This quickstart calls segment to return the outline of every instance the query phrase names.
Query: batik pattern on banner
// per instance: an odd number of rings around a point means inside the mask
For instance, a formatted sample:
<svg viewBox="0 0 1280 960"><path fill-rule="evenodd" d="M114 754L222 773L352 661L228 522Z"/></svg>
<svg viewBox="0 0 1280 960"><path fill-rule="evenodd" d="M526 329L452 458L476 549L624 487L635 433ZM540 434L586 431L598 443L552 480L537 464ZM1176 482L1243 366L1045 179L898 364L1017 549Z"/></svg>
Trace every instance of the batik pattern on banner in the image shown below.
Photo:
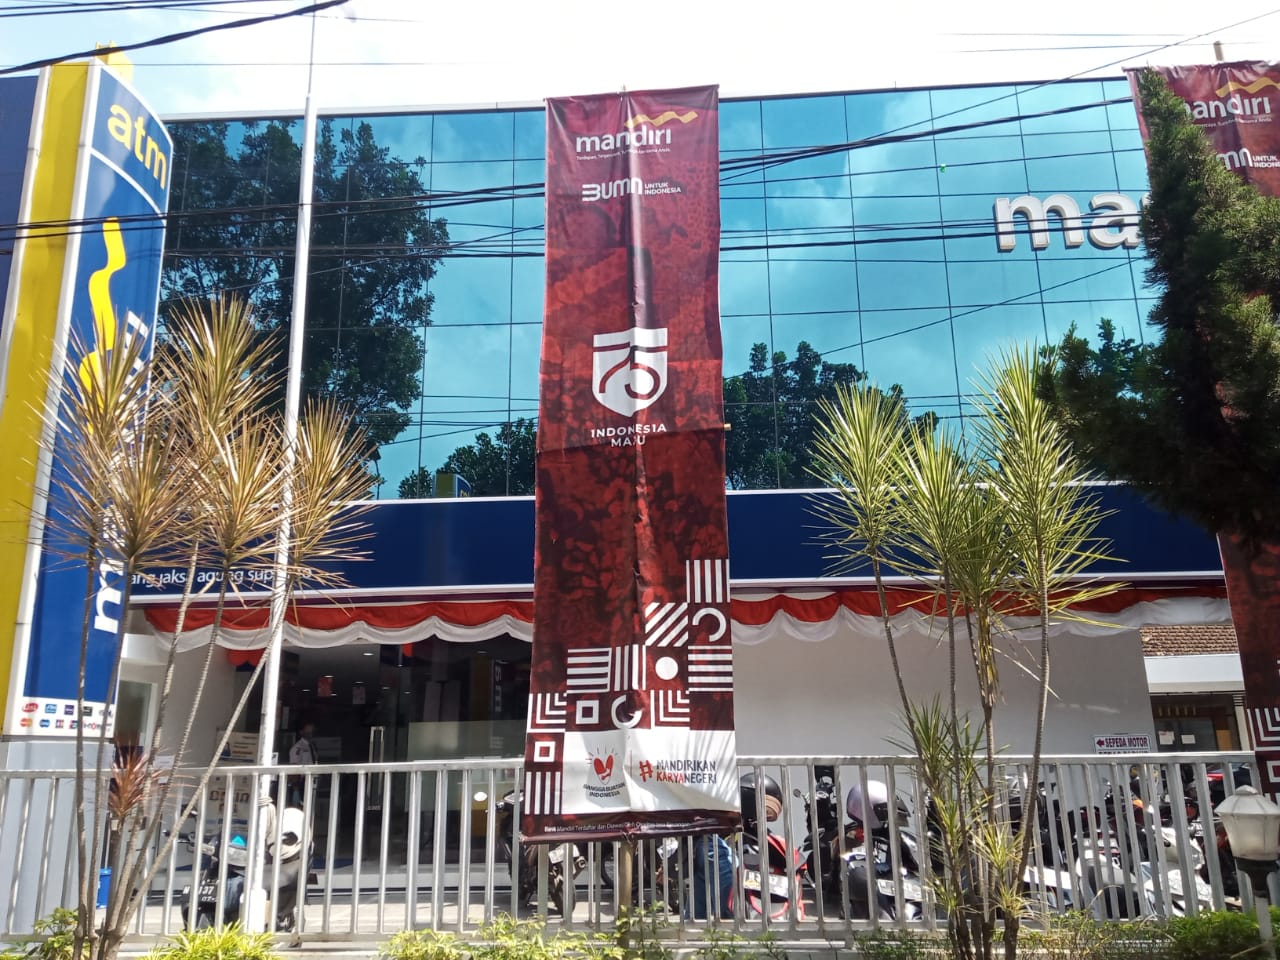
<svg viewBox="0 0 1280 960"><path fill-rule="evenodd" d="M719 227L717 90L710 87L548 100L547 109L546 312L542 351L536 509L534 640L525 770L523 832L528 839L681 834L733 828L738 823L718 289Z"/></svg>
<svg viewBox="0 0 1280 960"><path fill-rule="evenodd" d="M1234 62L1194 66L1150 67L1161 75L1174 93L1184 101L1193 120L1208 136L1224 165L1268 195L1280 195L1280 65L1261 62ZM1128 75L1135 102L1140 103L1137 81L1140 70L1130 69ZM1144 141L1148 138L1145 123L1139 108L1139 125Z"/></svg>

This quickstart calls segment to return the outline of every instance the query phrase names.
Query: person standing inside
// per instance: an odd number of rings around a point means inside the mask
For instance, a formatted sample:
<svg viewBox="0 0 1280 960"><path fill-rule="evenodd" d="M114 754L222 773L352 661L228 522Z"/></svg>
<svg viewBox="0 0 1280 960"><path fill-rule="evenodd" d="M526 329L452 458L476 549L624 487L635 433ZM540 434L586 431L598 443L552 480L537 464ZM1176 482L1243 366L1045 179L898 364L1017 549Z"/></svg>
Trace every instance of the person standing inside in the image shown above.
<svg viewBox="0 0 1280 960"><path fill-rule="evenodd" d="M302 723L296 740L289 752L289 764L294 765L314 765L317 761L314 743L314 724L308 719ZM290 787L288 793L288 804L301 807L303 801L304 777L295 776L290 778Z"/></svg>

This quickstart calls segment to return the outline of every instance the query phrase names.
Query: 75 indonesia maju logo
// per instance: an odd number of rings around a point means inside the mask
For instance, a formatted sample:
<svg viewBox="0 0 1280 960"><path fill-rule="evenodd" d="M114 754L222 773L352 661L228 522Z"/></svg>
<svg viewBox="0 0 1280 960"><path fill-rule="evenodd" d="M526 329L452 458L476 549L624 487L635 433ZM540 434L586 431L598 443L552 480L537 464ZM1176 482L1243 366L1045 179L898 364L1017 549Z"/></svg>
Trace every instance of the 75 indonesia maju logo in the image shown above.
<svg viewBox="0 0 1280 960"><path fill-rule="evenodd" d="M630 417L655 403L665 392L667 384L667 328L632 327L628 330L594 335L593 341L593 393L598 402L615 413Z"/></svg>

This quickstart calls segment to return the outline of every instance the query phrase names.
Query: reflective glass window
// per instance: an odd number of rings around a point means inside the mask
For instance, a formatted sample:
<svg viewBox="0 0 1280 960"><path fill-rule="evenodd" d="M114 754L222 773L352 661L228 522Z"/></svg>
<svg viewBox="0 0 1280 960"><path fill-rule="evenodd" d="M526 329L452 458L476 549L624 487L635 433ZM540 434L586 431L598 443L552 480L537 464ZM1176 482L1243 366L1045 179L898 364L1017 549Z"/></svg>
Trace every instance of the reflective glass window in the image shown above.
<svg viewBox="0 0 1280 960"><path fill-rule="evenodd" d="M1133 298L1122 300L1093 300L1069 303L1046 303L1044 308L1048 342L1053 343L1059 342L1073 323L1078 335L1093 339L1103 318L1110 319L1115 325L1118 336L1142 341L1141 321L1138 315L1139 305Z"/></svg>
<svg viewBox="0 0 1280 960"><path fill-rule="evenodd" d="M1020 193L1026 190L1027 177L1023 163L1023 138L1016 136L985 136L970 138L943 138L936 142L937 175L936 180L938 191L944 195L971 195L994 196L1011 192Z"/></svg>
<svg viewBox="0 0 1280 960"><path fill-rule="evenodd" d="M719 118L719 137L722 156L731 156L736 152L759 153L763 146L760 102L755 100L722 101L720 105Z"/></svg>
<svg viewBox="0 0 1280 960"><path fill-rule="evenodd" d="M515 325L510 330L511 350L511 365L510 369L512 406L517 415L527 418L536 418L537 414L542 326L538 325Z"/></svg>
<svg viewBox="0 0 1280 960"><path fill-rule="evenodd" d="M787 372L771 369L778 351L794 363L801 342L814 369L853 364L881 385L901 384L913 413L931 412L953 424L972 398L971 377L999 344L1060 338L1071 323L1090 336L1106 315L1127 335L1151 339L1147 316L1156 292L1144 287L1142 250L1124 247L1107 194L1136 205L1147 185L1145 162L1125 79L734 100L721 102L721 303L725 374L738 382L725 416L784 448L808 427L807 402L786 394ZM435 470L455 450L515 419L536 417L544 290L545 117L541 109L323 117L314 213L311 329L341 363L379 353L398 383L395 403L368 409L367 422L383 426L380 496L396 496L400 480L420 467ZM223 215L175 217L170 226L165 297L192 290L244 289L273 324L287 307L301 130L298 118L176 124L173 210L184 213L271 204L278 214L243 224ZM734 440L731 480L748 486L804 483ZM1052 206L1028 223L1054 193L1080 216L1068 224ZM832 151L762 162L761 154L831 146ZM1006 207L1012 233L998 232ZM370 298L374 290L395 289L393 297Z"/></svg>
<svg viewBox="0 0 1280 960"><path fill-rule="evenodd" d="M375 115L352 118L351 129L363 124L367 125L375 142L388 151L388 155L405 162L412 162L420 158L429 158L432 152L432 133L434 117L430 115Z"/></svg>
<svg viewBox="0 0 1280 960"><path fill-rule="evenodd" d="M928 91L887 91L880 92L851 94L845 98L846 121L850 140L863 140L908 133L915 133L930 130L933 120Z"/></svg>
<svg viewBox="0 0 1280 960"><path fill-rule="evenodd" d="M1028 303L995 305L956 312L952 325L957 371L962 394L973 392L975 383L990 367L990 361L1000 347L1021 343L1045 341L1044 320L1041 303L1033 301Z"/></svg>
<svg viewBox="0 0 1280 960"><path fill-rule="evenodd" d="M1027 162L1026 160L1028 191L1038 195L1067 192L1093 194L1117 189L1117 173L1111 154L1112 135L1105 129L1063 134L1043 134L1026 137Z"/></svg>
<svg viewBox="0 0 1280 960"><path fill-rule="evenodd" d="M1034 260L1012 258L968 262L952 258L946 263L952 309L958 310L1023 298L1040 288L1037 264Z"/></svg>
<svg viewBox="0 0 1280 960"><path fill-rule="evenodd" d="M432 161L437 162L472 162L510 158L513 154L515 127L513 113L506 111L473 113L442 113L436 114L432 134Z"/></svg>
<svg viewBox="0 0 1280 960"><path fill-rule="evenodd" d="M469 257L458 255L449 258L432 282L431 289L435 299L431 320L435 326L454 325L477 327L505 326L511 322L511 280L512 262L507 258Z"/></svg>
<svg viewBox="0 0 1280 960"><path fill-rule="evenodd" d="M824 96L766 99L762 102L763 146L766 150L845 143L848 138L845 123L844 97Z"/></svg>
<svg viewBox="0 0 1280 960"><path fill-rule="evenodd" d="M722 352L724 376L729 377L742 374L750 369L752 349L756 344L764 344L767 355L771 355L775 347L773 337L771 318L768 314L751 315L733 315L722 320Z"/></svg>
<svg viewBox="0 0 1280 960"><path fill-rule="evenodd" d="M861 308L867 310L947 308L946 267L940 262L926 262L922 263L860 260L858 264L858 286Z"/></svg>
<svg viewBox="0 0 1280 960"><path fill-rule="evenodd" d="M954 137L963 138L979 136L1002 136L1019 133L1017 88L1000 86L952 88L929 91L935 135L944 138Z"/></svg>
<svg viewBox="0 0 1280 960"><path fill-rule="evenodd" d="M720 266L720 306L722 317L738 317L767 312L770 302L769 265L762 252L753 255L750 251L732 255L734 259L722 259Z"/></svg>
<svg viewBox="0 0 1280 960"><path fill-rule="evenodd" d="M541 325L543 318L545 283L545 273L543 259L539 256L522 256L513 259L511 269L512 296L511 323L515 325Z"/></svg>
<svg viewBox="0 0 1280 960"><path fill-rule="evenodd" d="M900 384L909 400L913 414L925 412L921 407L933 408L939 404L953 403L957 389L950 334L950 313L944 309L893 312L867 311L862 312L863 368L871 381L884 387Z"/></svg>
<svg viewBox="0 0 1280 960"><path fill-rule="evenodd" d="M1107 128L1106 107L1100 104L1108 98L1100 81L1067 81L1069 82L1032 84L1018 87L1016 100L1019 114L1027 117L1021 123L1022 131L1028 135L1094 131Z"/></svg>
<svg viewBox="0 0 1280 960"><path fill-rule="evenodd" d="M858 273L851 258L820 259L805 257L778 259L771 257L769 264L770 305L774 314L840 311L856 309L858 293Z"/></svg>
<svg viewBox="0 0 1280 960"><path fill-rule="evenodd" d="M546 124L544 111L538 110L519 110L513 114L514 154L516 159L542 162L545 158L546 146L545 134Z"/></svg>
<svg viewBox="0 0 1280 960"><path fill-rule="evenodd" d="M936 162L933 144L928 138L917 140L857 147L848 152L852 195L860 197L874 197L888 193L899 195L937 195L937 185L935 176Z"/></svg>

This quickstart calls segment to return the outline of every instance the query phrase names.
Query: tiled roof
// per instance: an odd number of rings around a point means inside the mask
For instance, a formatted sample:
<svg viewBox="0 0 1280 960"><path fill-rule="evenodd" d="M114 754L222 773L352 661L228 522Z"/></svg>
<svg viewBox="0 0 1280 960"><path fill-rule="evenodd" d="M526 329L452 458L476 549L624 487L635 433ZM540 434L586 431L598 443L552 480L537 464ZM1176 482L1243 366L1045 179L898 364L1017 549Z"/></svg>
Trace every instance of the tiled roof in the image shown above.
<svg viewBox="0 0 1280 960"><path fill-rule="evenodd" d="M1144 656L1151 657L1238 653L1238 646L1234 628L1231 624L1213 624L1209 625L1145 625L1141 629Z"/></svg>

